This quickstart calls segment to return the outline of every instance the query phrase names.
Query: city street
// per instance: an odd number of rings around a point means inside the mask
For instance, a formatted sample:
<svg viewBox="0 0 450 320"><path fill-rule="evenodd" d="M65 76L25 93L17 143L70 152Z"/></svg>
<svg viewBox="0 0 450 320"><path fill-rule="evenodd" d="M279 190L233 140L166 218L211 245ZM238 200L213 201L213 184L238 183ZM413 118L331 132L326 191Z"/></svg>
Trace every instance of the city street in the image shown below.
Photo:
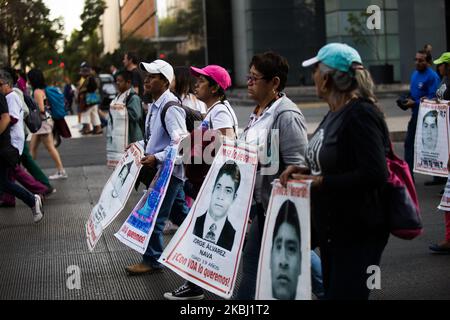
<svg viewBox="0 0 450 320"><path fill-rule="evenodd" d="M120 243L114 236L140 197L142 192L134 192L125 210L105 232L94 253L89 253L86 243L84 226L111 172L105 167L105 137L88 137L77 139L65 140L59 148L70 179L54 183L57 191L45 204L45 218L41 224L34 226L30 210L18 200L16 209L0 209L0 241L2 245L0 252L0 299L13 300L19 299L34 300L162 300L164 292L172 290L184 281L168 269L160 274L134 278L127 276L123 267L140 261L140 255ZM426 233L415 241L407 241L391 238L381 266L382 289L374 292L371 299L450 299L450 255L432 255L427 248L430 243L442 240L444 233L443 215L437 211L441 187L425 187L423 183L431 178L417 175L417 185ZM38 160L48 174L53 173L53 164L42 149ZM81 289L71 290L67 283L75 273L80 270ZM312 122L318 122L320 113L327 109L320 107L305 109L306 117L315 113ZM238 108L238 119L246 119L252 108ZM402 143L395 143L396 151L402 155ZM207 293L207 300L219 298Z"/></svg>

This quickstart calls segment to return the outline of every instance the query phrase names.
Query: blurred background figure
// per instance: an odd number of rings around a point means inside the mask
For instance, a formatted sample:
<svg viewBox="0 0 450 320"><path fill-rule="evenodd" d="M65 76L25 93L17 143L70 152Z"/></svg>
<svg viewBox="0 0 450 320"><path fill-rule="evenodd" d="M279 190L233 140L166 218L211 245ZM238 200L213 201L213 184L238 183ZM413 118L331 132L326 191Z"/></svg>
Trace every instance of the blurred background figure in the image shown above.
<svg viewBox="0 0 450 320"><path fill-rule="evenodd" d="M172 82L170 88L172 92L176 94L181 101L183 105L195 110L199 111L203 114L207 114L207 107L205 103L196 98L194 92L194 88L196 80L193 76L189 67L175 67L174 70L175 74L175 78Z"/></svg>

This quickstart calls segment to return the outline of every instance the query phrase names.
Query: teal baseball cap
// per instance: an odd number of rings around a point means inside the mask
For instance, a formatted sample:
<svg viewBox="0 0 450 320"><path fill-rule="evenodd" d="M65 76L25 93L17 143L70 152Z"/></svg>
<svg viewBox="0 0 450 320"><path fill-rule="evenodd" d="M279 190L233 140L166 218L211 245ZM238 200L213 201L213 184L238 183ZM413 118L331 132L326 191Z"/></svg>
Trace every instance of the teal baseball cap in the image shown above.
<svg viewBox="0 0 450 320"><path fill-rule="evenodd" d="M332 43L323 47L319 52L317 56L311 59L307 60L302 63L303 67L308 67L313 65L319 62L321 62L331 68L339 70L343 72L348 72L351 68L353 63L357 63L363 65L362 60L358 52L353 48L346 44L340 43Z"/></svg>

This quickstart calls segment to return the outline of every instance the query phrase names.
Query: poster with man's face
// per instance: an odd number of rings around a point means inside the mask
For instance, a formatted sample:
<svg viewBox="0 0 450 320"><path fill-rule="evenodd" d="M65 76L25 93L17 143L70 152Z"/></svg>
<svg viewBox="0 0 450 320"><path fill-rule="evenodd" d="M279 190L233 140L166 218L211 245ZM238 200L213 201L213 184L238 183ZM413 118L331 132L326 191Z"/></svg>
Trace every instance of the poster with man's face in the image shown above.
<svg viewBox="0 0 450 320"><path fill-rule="evenodd" d="M134 143L123 155L116 168L108 181L105 185L98 203L93 209L86 225L86 231L88 246L91 251L94 249L103 232L114 220L124 208L131 194L133 188L139 175L142 166L140 162L144 154L143 146Z"/></svg>
<svg viewBox="0 0 450 320"><path fill-rule="evenodd" d="M290 182L286 189L277 182L274 186L265 224L262 242L257 281L256 300L311 300L311 270L310 219L310 183L298 182Z"/></svg>
<svg viewBox="0 0 450 320"><path fill-rule="evenodd" d="M244 242L252 200L257 167L257 158L256 149L246 144L238 146L224 144L215 159L194 205L185 221L166 249L161 257L160 262L184 278L209 291L224 298L231 298L234 288L238 270L240 258Z"/></svg>
<svg viewBox="0 0 450 320"><path fill-rule="evenodd" d="M449 141L448 137L449 123L448 106L447 102L441 102L439 103L425 100L420 106L417 125L415 144L415 161L414 172L428 175L448 177L447 163L449 151Z"/></svg>

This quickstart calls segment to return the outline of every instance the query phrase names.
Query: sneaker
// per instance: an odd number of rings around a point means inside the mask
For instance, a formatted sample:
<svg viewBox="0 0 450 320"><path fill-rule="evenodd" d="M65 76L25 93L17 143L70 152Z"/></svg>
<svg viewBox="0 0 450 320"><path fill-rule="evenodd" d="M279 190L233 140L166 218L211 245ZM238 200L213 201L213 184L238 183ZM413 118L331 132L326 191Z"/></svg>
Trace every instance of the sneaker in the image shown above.
<svg viewBox="0 0 450 320"><path fill-rule="evenodd" d="M204 291L199 287L193 284L188 282L189 283L186 283L182 286L174 291L170 293L165 293L164 296L165 299L175 301L197 300L202 300L205 298L204 295Z"/></svg>
<svg viewBox="0 0 450 320"><path fill-rule="evenodd" d="M165 235L171 235L175 234L178 229L178 226L174 225L170 220L168 220L164 228L163 233Z"/></svg>
<svg viewBox="0 0 450 320"><path fill-rule="evenodd" d="M49 177L50 180L58 180L67 179L68 177L68 176L65 170L61 171L63 172L58 172L55 174Z"/></svg>
<svg viewBox="0 0 450 320"><path fill-rule="evenodd" d="M43 213L44 215L42 200L40 196L39 195L35 195L35 206L32 210L34 223L40 223L43 218Z"/></svg>

